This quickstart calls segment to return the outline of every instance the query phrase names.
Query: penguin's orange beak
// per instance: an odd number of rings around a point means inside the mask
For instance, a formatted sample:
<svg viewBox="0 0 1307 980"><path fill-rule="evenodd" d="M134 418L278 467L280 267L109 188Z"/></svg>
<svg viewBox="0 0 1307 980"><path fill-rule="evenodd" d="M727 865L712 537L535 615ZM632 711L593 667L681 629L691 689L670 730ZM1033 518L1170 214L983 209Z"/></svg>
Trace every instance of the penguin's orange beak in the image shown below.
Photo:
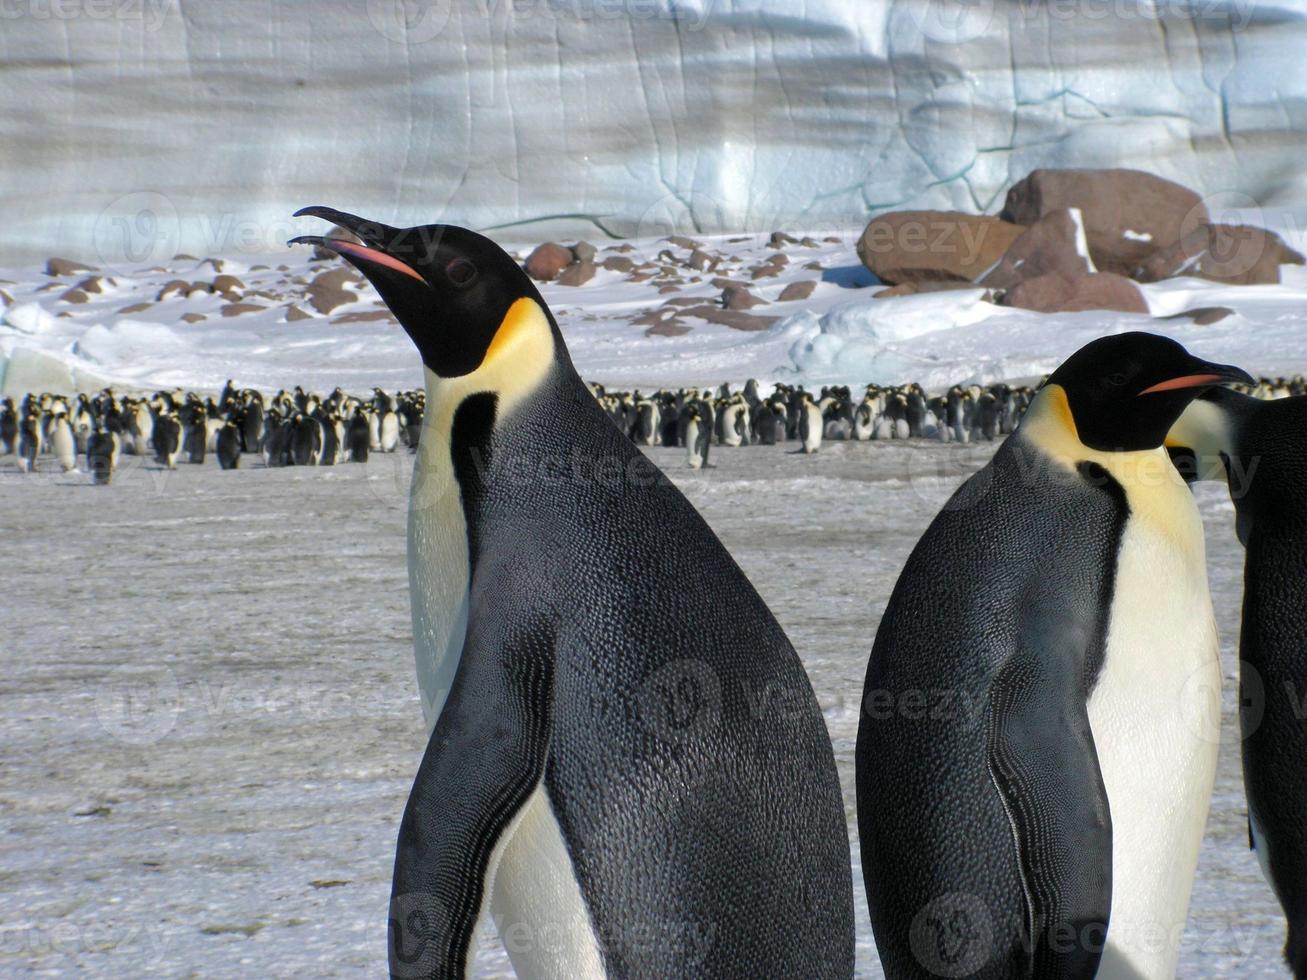
<svg viewBox="0 0 1307 980"><path fill-rule="evenodd" d="M425 284L425 280L420 273L401 260L379 249L341 239L319 238L314 243L360 261L364 261L388 268L409 276ZM305 240L318 236L302 236L291 241L295 243L305 243Z"/></svg>
<svg viewBox="0 0 1307 980"><path fill-rule="evenodd" d="M1245 371L1235 366L1198 361L1194 366L1200 369L1194 373L1180 376L1159 382L1139 392L1139 396L1172 391L1210 387L1216 385L1235 383L1251 384L1255 383L1254 379Z"/></svg>
<svg viewBox="0 0 1307 980"><path fill-rule="evenodd" d="M345 212L322 206L309 206L296 211L294 217L311 216L321 218L349 231L359 238L359 242L342 239L308 235L291 238L286 244L308 244L327 248L349 259L389 269L426 284L425 278L408 263L396 257L387 246L396 242L401 234L398 229Z"/></svg>

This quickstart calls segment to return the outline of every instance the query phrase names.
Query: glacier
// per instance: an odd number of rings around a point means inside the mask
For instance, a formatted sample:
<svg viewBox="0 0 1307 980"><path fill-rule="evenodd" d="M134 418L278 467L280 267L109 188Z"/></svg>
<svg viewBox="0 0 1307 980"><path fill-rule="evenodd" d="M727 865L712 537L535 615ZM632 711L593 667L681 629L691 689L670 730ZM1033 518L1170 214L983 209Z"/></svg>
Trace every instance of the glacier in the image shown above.
<svg viewBox="0 0 1307 980"><path fill-rule="evenodd" d="M326 202L397 223L451 221L521 240L557 233L649 237L674 231L702 234L801 226L857 233L872 212L900 206L995 211L1009 185L1034 167L1130 165L1197 188L1213 210L1302 203L1307 192L1293 149L1307 123L1307 4L1235 0L600 0L336 0L315 4L209 4L188 0L6 0L0 7L0 263L18 264L61 253L110 267L163 261L175 254L270 253L292 232L289 214L303 204Z"/></svg>

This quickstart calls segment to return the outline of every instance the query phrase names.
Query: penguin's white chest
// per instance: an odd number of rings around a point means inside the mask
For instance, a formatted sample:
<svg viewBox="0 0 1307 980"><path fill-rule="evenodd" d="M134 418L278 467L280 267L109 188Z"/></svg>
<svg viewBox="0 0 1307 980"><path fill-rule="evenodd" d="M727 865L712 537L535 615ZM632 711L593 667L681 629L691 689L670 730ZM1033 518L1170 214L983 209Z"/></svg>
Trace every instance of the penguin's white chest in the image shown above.
<svg viewBox="0 0 1307 980"><path fill-rule="evenodd" d="M407 557L416 671L427 733L433 729L450 690L461 655L467 627L470 570L466 521L459 486L453 470L448 428L424 423L411 487L408 518Z"/></svg>
<svg viewBox="0 0 1307 980"><path fill-rule="evenodd" d="M1099 975L1173 978L1215 774L1220 726L1220 674L1218 646L1206 576L1201 523L1189 492L1181 486L1163 491L1172 497L1159 512L1170 515L1164 523L1136 513L1128 520L1120 549L1103 666L1087 709L1112 814L1113 883L1108 942Z"/></svg>

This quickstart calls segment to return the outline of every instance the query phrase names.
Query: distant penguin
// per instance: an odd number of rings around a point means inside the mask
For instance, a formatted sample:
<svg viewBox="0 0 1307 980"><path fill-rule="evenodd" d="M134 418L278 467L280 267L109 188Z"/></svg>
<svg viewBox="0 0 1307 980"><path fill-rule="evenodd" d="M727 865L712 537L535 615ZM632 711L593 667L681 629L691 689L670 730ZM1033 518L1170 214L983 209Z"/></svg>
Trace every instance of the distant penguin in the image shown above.
<svg viewBox="0 0 1307 980"><path fill-rule="evenodd" d="M75 471L77 457L76 442L71 425L66 417L60 416L53 420L50 427L50 438L51 450L64 473Z"/></svg>
<svg viewBox="0 0 1307 980"><path fill-rule="evenodd" d="M264 451L263 442L265 426L265 413L262 403L256 400L250 400L242 407L240 415L240 422L242 433L242 448L244 452L258 454Z"/></svg>
<svg viewBox="0 0 1307 980"><path fill-rule="evenodd" d="M261 438L265 463L266 467L280 467L291 465L290 447L293 423L275 412L269 412L265 417L265 426Z"/></svg>
<svg viewBox="0 0 1307 980"><path fill-rule="evenodd" d="M1307 977L1307 728L1301 711L1307 686L1307 464L1307 397L1287 397L1264 401L1224 389L1212 389L1193 402L1167 437L1168 448L1195 453L1197 476L1227 480L1235 508L1237 533L1246 550L1240 653L1239 697L1244 780L1249 813L1249 838L1267 880L1283 908L1288 925L1284 956L1298 980Z"/></svg>
<svg viewBox="0 0 1307 980"><path fill-rule="evenodd" d="M129 418L130 450L133 454L140 456L148 456L154 444L154 437L155 421L148 404L144 402L140 402L135 405ZM156 457L160 456L156 449Z"/></svg>
<svg viewBox="0 0 1307 980"><path fill-rule="evenodd" d="M204 463L208 439L207 418L203 404L196 403L186 406L184 416L182 450L186 455L189 463L200 464Z"/></svg>
<svg viewBox="0 0 1307 980"><path fill-rule="evenodd" d="M1060 365L1039 393L1020 428L954 496L926 531L907 562L881 620L867 670L856 750L857 811L863 870L876 945L887 976L1173 978L1215 772L1218 744L1192 721L1219 712L1220 666L1205 564L1203 528L1192 496L1167 461L1162 441L1187 404L1206 385L1248 380L1244 371L1195 359L1174 341L1141 332L1094 340Z"/></svg>
<svg viewBox="0 0 1307 980"><path fill-rule="evenodd" d="M297 414L291 422L290 449L291 460L294 466L314 466L318 464L322 448L322 430L317 420L307 415Z"/></svg>
<svg viewBox="0 0 1307 980"><path fill-rule="evenodd" d="M12 398L6 397L0 403L0 455L8 455L15 452L18 439L18 416Z"/></svg>
<svg viewBox="0 0 1307 980"><path fill-rule="evenodd" d="M87 465L94 484L101 485L109 484L112 478L116 457L115 436L111 433L107 432L97 425L93 429L88 438L87 451Z"/></svg>
<svg viewBox="0 0 1307 980"><path fill-rule="evenodd" d="M380 451L387 453L395 452L399 444L399 434L400 430L398 414L388 408L380 417L378 421L378 444Z"/></svg>
<svg viewBox="0 0 1307 980"><path fill-rule="evenodd" d="M698 403L692 403L685 410L686 424L683 440L688 465L692 470L709 467L708 459L712 441L711 432L704 420L702 409Z"/></svg>
<svg viewBox="0 0 1307 980"><path fill-rule="evenodd" d="M645 446L653 446L658 444L661 427L661 414L658 406L654 401L646 399L638 403L636 407L636 423L634 440L637 444Z"/></svg>
<svg viewBox="0 0 1307 980"><path fill-rule="evenodd" d="M17 454L17 461L21 471L27 473L36 472L38 467L38 458L41 452L42 445L40 420L34 408L23 415L19 423Z"/></svg>
<svg viewBox="0 0 1307 980"><path fill-rule="evenodd" d="M175 469L180 450L181 426L177 416L169 412L160 414L153 422L153 442L156 460L170 470Z"/></svg>
<svg viewBox="0 0 1307 980"><path fill-rule="evenodd" d="M851 977L855 965L850 861L841 791L822 713L796 653L749 581L691 505L610 419L577 375L555 320L518 262L484 236L451 225L399 230L322 207L303 211L347 228L362 240L296 239L339 252L367 276L419 350L427 384L427 420L411 491L408 551L415 651L430 737L400 828L392 889L390 948L392 975L464 976L479 927L490 918L549 941L505 944L519 977ZM542 468L560 458L619 472L622 479L522 480L523 462Z"/></svg>
<svg viewBox="0 0 1307 980"><path fill-rule="evenodd" d="M775 445L779 434L783 435L783 424L775 409L771 404L764 402L758 406L755 413L753 427L756 440L760 445Z"/></svg>
<svg viewBox="0 0 1307 980"><path fill-rule="evenodd" d="M806 393L799 409L799 420L798 437L801 442L800 452L804 454L816 454L820 448L823 436L824 422L821 411Z"/></svg>
<svg viewBox="0 0 1307 980"><path fill-rule="evenodd" d="M367 414L367 421L369 428L369 449L372 451L382 451L381 438L380 419L378 413L374 411Z"/></svg>
<svg viewBox="0 0 1307 980"><path fill-rule="evenodd" d="M367 463L370 449L370 428L368 418L361 409L356 409L348 425L346 438L349 461L356 463Z"/></svg>
<svg viewBox="0 0 1307 980"><path fill-rule="evenodd" d="M234 421L228 421L223 424L218 433L215 450L221 470L238 469L241 452L241 438L240 429Z"/></svg>
<svg viewBox="0 0 1307 980"><path fill-rule="evenodd" d="M321 432L320 436L321 448L318 458L318 466L331 466L337 462L339 446L336 427L331 417L320 415L314 419L319 425Z"/></svg>

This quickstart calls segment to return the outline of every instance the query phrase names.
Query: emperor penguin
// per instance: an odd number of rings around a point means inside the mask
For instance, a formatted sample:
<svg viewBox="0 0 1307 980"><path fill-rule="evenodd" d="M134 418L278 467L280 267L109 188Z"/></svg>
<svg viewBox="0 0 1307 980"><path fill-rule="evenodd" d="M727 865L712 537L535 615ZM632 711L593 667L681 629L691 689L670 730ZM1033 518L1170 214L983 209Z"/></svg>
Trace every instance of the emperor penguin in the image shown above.
<svg viewBox="0 0 1307 980"><path fill-rule="evenodd" d="M821 410L808 393L804 392L799 408L799 416L798 437L801 441L800 454L813 454L818 452L823 438L824 422Z"/></svg>
<svg viewBox="0 0 1307 980"><path fill-rule="evenodd" d="M1167 437L1167 447L1193 454L1198 478L1226 479L1235 508L1237 533L1246 550L1240 652L1241 751L1248 810L1250 844L1287 917L1286 960L1298 980L1307 977L1307 730L1301 713L1307 679L1307 397L1285 397L1265 401L1217 387L1193 402Z"/></svg>
<svg viewBox="0 0 1307 980"><path fill-rule="evenodd" d="M692 402L685 409L685 423L684 446L686 453L687 465L692 469L706 468L712 440L710 426L705 422L700 402Z"/></svg>
<svg viewBox="0 0 1307 980"><path fill-rule="evenodd" d="M76 440L71 424L64 414L51 418L49 440L53 454L60 465L62 472L67 473L76 470L77 451Z"/></svg>
<svg viewBox="0 0 1307 980"><path fill-rule="evenodd" d="M1209 719L1219 716L1220 667L1198 510L1162 446L1169 428L1203 387L1249 379L1241 369L1199 361L1173 340L1134 331L1095 340L1072 355L1048 378L1016 432L1002 443L986 467L961 486L920 539L898 580L878 629L867 669L855 758L861 858L876 946L890 977L931 976L1173 978L1218 757Z"/></svg>
<svg viewBox="0 0 1307 980"><path fill-rule="evenodd" d="M399 831L391 906L390 970L401 977L463 975L477 928L490 917L512 929L504 943L520 977L852 976L853 964L851 869L839 782L822 714L798 657L766 605L694 508L610 419L576 373L554 317L519 264L486 237L448 224L398 229L322 207L301 210L349 230L360 242L310 236L293 240L336 250L370 280L419 350L426 378L426 407L410 500L408 553L416 655L430 737ZM514 942L523 929L538 941Z"/></svg>

